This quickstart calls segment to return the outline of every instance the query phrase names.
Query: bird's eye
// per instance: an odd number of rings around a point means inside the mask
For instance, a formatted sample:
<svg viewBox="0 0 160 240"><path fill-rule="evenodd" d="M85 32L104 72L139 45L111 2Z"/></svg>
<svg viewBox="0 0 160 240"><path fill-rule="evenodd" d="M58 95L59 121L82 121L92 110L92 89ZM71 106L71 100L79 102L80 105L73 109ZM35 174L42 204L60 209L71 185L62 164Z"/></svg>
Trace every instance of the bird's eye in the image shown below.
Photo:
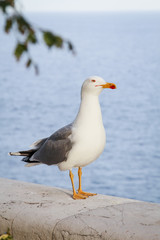
<svg viewBox="0 0 160 240"><path fill-rule="evenodd" d="M91 80L92 82L96 82L96 80Z"/></svg>

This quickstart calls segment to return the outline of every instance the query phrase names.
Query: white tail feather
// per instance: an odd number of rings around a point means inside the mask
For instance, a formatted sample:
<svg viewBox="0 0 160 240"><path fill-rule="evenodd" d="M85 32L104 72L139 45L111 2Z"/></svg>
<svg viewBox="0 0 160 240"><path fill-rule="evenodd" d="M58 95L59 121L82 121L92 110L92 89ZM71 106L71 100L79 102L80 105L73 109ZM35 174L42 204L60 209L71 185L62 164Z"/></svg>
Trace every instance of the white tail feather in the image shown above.
<svg viewBox="0 0 160 240"><path fill-rule="evenodd" d="M30 167L35 166L40 164L42 163L28 163L24 166L26 167Z"/></svg>
<svg viewBox="0 0 160 240"><path fill-rule="evenodd" d="M20 156L22 155L18 152L9 152L8 154L12 156L12 155L15 156Z"/></svg>

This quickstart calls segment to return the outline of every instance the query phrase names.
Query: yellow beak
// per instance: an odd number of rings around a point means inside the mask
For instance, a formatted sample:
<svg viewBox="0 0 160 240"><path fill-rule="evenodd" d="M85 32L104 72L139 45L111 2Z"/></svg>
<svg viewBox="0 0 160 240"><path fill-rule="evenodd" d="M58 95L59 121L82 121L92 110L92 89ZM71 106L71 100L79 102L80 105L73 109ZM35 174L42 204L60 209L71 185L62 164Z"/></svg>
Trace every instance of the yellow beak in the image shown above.
<svg viewBox="0 0 160 240"><path fill-rule="evenodd" d="M99 86L102 86L103 88L107 88L116 89L117 88L115 84L113 83L106 83Z"/></svg>

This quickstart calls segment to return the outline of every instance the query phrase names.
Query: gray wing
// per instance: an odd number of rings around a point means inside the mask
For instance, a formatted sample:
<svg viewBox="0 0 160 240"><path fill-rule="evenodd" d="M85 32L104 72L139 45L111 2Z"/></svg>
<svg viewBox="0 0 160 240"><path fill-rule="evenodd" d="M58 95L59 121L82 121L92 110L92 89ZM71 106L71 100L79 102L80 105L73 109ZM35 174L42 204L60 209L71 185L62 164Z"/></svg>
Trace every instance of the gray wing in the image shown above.
<svg viewBox="0 0 160 240"><path fill-rule="evenodd" d="M49 165L57 164L61 162L66 161L67 159L68 154L72 147L72 145L71 141L69 137L71 135L72 131L72 124L70 124L60 129L50 136L39 149L35 152L31 158L31 160L37 160L42 163Z"/></svg>

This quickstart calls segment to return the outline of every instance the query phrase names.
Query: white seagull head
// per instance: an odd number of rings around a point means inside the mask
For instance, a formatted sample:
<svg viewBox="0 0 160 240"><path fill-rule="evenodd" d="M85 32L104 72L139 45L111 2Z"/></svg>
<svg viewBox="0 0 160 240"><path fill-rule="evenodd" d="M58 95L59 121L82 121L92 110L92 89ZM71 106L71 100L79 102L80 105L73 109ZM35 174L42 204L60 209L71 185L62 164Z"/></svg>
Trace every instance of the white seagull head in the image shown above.
<svg viewBox="0 0 160 240"><path fill-rule="evenodd" d="M85 80L82 86L81 93L83 97L83 93L84 95L85 93L94 95L98 96L104 88L107 88L116 89L116 85L113 83L109 83L104 81L104 79L98 76L91 76Z"/></svg>

